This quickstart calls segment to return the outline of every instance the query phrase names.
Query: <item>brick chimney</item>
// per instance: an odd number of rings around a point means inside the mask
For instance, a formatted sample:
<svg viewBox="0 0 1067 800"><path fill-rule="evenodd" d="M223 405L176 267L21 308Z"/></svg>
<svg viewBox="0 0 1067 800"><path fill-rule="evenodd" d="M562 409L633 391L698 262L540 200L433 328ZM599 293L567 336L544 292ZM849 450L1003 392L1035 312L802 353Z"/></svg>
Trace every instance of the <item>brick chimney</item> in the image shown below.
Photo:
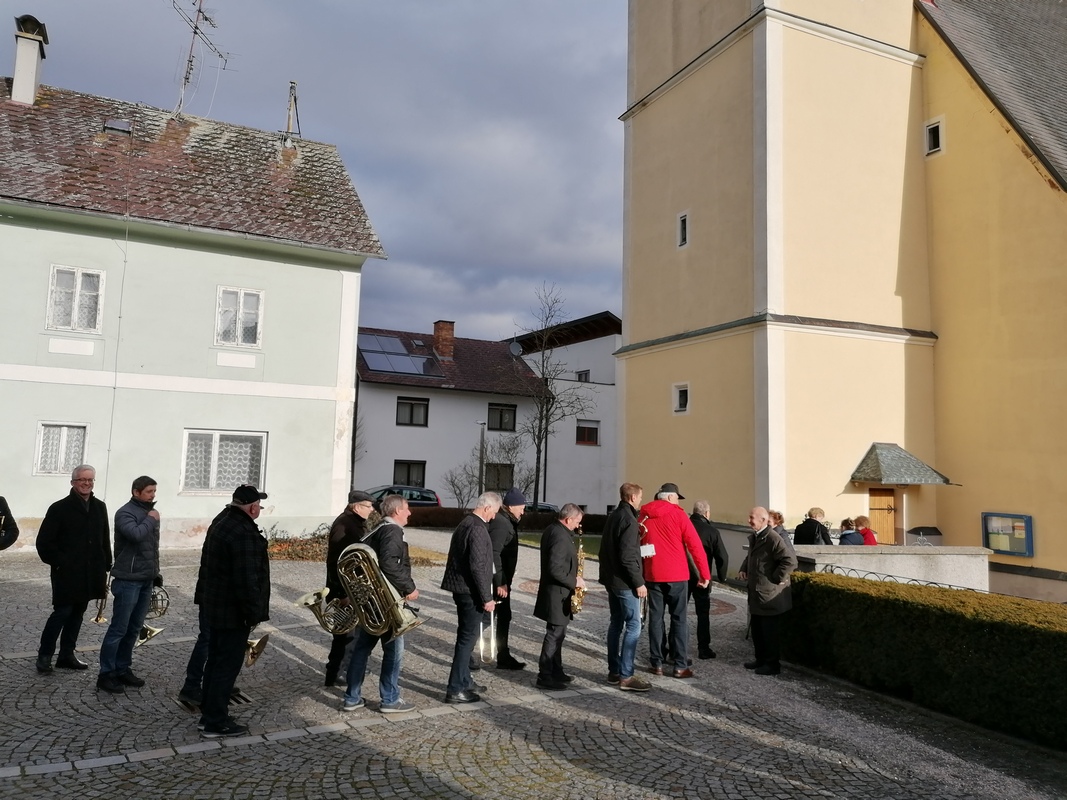
<svg viewBox="0 0 1067 800"><path fill-rule="evenodd" d="M454 343L454 321L439 320L434 323L434 352L441 360L450 361L453 359Z"/></svg>
<svg viewBox="0 0 1067 800"><path fill-rule="evenodd" d="M16 18L16 54L11 93L11 101L32 105L35 101L38 88L40 83L41 63L45 57L45 45L49 42L44 24L31 15L24 15Z"/></svg>

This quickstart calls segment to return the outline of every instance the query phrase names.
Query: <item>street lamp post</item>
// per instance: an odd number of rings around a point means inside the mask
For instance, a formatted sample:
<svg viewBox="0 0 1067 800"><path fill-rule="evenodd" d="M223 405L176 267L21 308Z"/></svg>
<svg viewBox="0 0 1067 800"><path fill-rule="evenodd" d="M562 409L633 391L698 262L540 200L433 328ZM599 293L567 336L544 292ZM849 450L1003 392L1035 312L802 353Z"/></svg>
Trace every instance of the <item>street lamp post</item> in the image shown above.
<svg viewBox="0 0 1067 800"><path fill-rule="evenodd" d="M478 492L479 496L485 492L485 439L486 421L479 421L475 424L480 425L479 460L478 483Z"/></svg>

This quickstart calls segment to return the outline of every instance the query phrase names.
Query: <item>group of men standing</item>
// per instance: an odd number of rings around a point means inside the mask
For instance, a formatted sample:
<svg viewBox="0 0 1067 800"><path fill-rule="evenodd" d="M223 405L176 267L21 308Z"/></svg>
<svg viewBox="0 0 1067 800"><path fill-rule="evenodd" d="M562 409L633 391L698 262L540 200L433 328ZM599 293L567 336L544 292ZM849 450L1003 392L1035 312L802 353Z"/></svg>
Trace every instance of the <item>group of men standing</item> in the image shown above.
<svg viewBox="0 0 1067 800"><path fill-rule="evenodd" d="M132 656L152 600L154 586L162 587L159 559L160 515L155 508L157 481L144 475L132 481L131 499L115 513L113 553L109 517L105 503L94 495L96 470L88 464L73 469L70 494L48 507L35 540L39 556L50 568L53 610L42 631L36 663L37 672L48 675L56 669L86 670L90 667L75 654L84 615L91 601L106 599L110 572L111 618L100 649L97 689L114 694L146 685L132 670ZM266 539L255 523L265 494L246 484L235 489L231 501L211 523L205 539L194 601L200 608L200 636L189 666L198 676L195 687L182 689L188 698L193 691L202 715L198 726L207 737L236 735L248 731L227 714L227 705L243 661L248 636L253 626L269 618L270 581ZM53 667L57 644L59 652Z"/></svg>

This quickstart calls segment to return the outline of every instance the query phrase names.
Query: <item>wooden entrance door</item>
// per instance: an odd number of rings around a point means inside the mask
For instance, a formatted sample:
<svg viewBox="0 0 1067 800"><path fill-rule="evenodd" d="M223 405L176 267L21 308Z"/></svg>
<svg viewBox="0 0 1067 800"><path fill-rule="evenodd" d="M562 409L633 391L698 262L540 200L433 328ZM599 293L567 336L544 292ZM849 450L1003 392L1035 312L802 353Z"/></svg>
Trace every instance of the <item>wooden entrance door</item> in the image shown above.
<svg viewBox="0 0 1067 800"><path fill-rule="evenodd" d="M896 514L895 491L890 488L869 488L869 516L871 520L871 528L876 532L879 544L895 544L896 538Z"/></svg>

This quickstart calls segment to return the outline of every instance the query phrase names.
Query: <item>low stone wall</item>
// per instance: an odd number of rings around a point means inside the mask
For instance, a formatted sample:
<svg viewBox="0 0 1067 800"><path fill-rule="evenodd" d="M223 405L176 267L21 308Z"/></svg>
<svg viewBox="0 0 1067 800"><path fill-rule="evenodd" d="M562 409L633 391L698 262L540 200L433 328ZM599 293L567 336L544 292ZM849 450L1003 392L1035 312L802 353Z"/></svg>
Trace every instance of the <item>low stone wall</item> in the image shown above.
<svg viewBox="0 0 1067 800"><path fill-rule="evenodd" d="M989 573L988 558L992 551L981 547L889 546L851 546L797 545L796 549L801 571L822 571L826 565L835 565L860 572L871 572L945 584L983 591L989 591Z"/></svg>

